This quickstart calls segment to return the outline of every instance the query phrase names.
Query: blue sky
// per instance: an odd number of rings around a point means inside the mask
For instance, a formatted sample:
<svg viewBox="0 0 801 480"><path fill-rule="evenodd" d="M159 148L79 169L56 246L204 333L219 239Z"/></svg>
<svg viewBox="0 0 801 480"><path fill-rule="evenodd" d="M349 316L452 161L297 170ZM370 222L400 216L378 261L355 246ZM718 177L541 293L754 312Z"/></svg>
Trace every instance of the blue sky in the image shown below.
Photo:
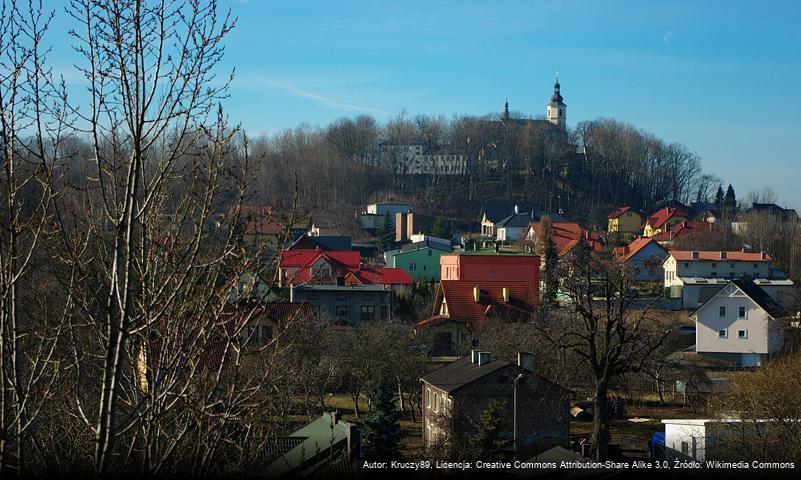
<svg viewBox="0 0 801 480"><path fill-rule="evenodd" d="M228 40L225 67L237 70L226 107L231 118L253 133L270 133L302 124L323 125L339 117L370 113L381 122L403 110L410 114L482 114L500 111L507 96L512 110L543 115L557 70L568 109L568 125L605 116L631 123L670 142L682 142L702 157L705 170L733 184L740 198L750 190L771 185L782 203L801 210L801 151L796 144L801 136L801 2L795 1L509 1L308 1L225 0L239 24ZM75 59L62 42L54 51L54 62L66 69ZM59 18L50 36L60 38L69 22Z"/></svg>

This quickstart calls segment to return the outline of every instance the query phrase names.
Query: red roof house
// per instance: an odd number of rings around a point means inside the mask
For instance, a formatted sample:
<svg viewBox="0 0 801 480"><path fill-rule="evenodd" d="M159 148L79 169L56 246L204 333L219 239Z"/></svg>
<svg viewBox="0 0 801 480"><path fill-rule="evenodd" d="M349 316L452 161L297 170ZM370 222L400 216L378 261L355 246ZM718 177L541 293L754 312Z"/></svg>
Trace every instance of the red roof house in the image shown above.
<svg viewBox="0 0 801 480"><path fill-rule="evenodd" d="M666 207L657 211L646 220L643 236L650 237L663 232L670 228L671 226L688 220L688 214L684 210L676 208Z"/></svg>
<svg viewBox="0 0 801 480"><path fill-rule="evenodd" d="M361 260L359 251L337 251L305 250L282 250L279 266L280 273L279 280L279 285L290 284L303 284L312 283L325 284L336 283L337 279L346 277L350 273L360 268Z"/></svg>

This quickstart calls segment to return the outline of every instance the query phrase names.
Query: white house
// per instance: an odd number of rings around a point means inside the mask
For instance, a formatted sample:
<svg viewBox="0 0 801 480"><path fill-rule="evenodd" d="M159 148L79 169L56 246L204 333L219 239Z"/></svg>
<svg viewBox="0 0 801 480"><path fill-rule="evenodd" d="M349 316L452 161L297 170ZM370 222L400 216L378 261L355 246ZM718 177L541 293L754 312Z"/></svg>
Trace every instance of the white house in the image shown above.
<svg viewBox="0 0 801 480"><path fill-rule="evenodd" d="M677 460L694 460L702 462L719 460L724 461L741 461L750 459L738 458L737 446L749 441L752 436L763 433L771 420L757 420L734 418L724 418L722 419L665 419L661 421L665 426L665 458L670 462Z"/></svg>
<svg viewBox="0 0 801 480"><path fill-rule="evenodd" d="M388 201L386 202L379 202L367 205L366 209L360 216L362 228L369 230L375 230L381 227L385 217L388 213L394 229L395 225L396 213L402 213L415 212L416 208L414 204L404 202Z"/></svg>
<svg viewBox="0 0 801 480"><path fill-rule="evenodd" d="M636 281L660 281L663 277L662 264L668 253L653 237L635 239L628 245L621 247L615 249L615 254L618 261L628 265L633 270Z"/></svg>
<svg viewBox="0 0 801 480"><path fill-rule="evenodd" d="M782 348L787 314L779 303L753 282L749 280L733 280L721 288L690 316L696 323L696 353L745 367L759 366Z"/></svg>
<svg viewBox="0 0 801 480"><path fill-rule="evenodd" d="M703 301L702 291L704 287L717 284L724 285L728 280L747 277L754 279L771 279L776 278L772 266L773 260L771 256L763 252L721 251L688 251L672 250L662 264L664 272L664 287L670 289L670 297L675 298L683 298L683 308L690 309L697 308Z"/></svg>
<svg viewBox="0 0 801 480"><path fill-rule="evenodd" d="M528 229L529 223L532 218L532 212L528 212L518 213L517 206L515 212L495 224L496 240L501 241L508 241L512 242L517 240L525 235Z"/></svg>

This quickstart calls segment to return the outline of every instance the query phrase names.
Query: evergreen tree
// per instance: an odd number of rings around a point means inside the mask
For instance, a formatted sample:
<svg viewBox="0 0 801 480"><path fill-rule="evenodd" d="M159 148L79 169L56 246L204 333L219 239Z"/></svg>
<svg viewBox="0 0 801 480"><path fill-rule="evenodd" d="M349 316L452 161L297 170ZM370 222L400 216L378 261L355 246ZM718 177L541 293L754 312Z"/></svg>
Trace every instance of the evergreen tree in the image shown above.
<svg viewBox="0 0 801 480"><path fill-rule="evenodd" d="M553 227L551 221L543 218L543 243L542 254L545 259L545 290L542 297L543 304L546 306L555 306L557 303L557 295L559 284L559 279L557 270L558 260L558 255L553 237Z"/></svg>
<svg viewBox="0 0 801 480"><path fill-rule="evenodd" d="M491 400L479 420L480 421L473 423L477 431L471 440L471 445L475 452L476 458L483 460L503 460L508 456L509 452L508 450L513 441L502 438L502 419L505 403L495 400Z"/></svg>
<svg viewBox="0 0 801 480"><path fill-rule="evenodd" d="M432 228L431 232L432 236L440 238L451 239L452 235L452 231L445 218L441 216L438 216Z"/></svg>
<svg viewBox="0 0 801 480"><path fill-rule="evenodd" d="M715 204L719 207L717 208L722 208L723 206L724 192L721 185L719 185L716 193L715 200Z"/></svg>
<svg viewBox="0 0 801 480"><path fill-rule="evenodd" d="M390 249L395 240L395 231L389 213L386 213L382 222L377 232L377 245L380 251L384 252Z"/></svg>
<svg viewBox="0 0 801 480"><path fill-rule="evenodd" d="M394 386L383 375L374 386L370 395L371 403L371 409L363 424L364 452L364 457L369 460L376 460L383 461L399 459L403 446L401 442L404 434L399 425L398 420L403 413L396 411L396 395Z"/></svg>
<svg viewBox="0 0 801 480"><path fill-rule="evenodd" d="M727 211L728 213L732 214L736 213L737 204L736 203L736 198L734 190L731 184L729 184L723 199L723 206Z"/></svg>

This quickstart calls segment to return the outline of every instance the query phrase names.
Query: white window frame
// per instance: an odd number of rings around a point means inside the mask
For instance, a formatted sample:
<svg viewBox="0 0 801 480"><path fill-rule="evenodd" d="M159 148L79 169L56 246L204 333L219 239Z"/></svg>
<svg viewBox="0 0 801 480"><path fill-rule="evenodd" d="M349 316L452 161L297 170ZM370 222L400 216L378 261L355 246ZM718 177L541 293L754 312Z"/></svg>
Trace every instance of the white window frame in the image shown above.
<svg viewBox="0 0 801 480"><path fill-rule="evenodd" d="M726 339L729 337L727 328L723 329L719 329L718 332L718 338L721 339ZM721 333L722 331L723 335L721 337Z"/></svg>
<svg viewBox="0 0 801 480"><path fill-rule="evenodd" d="M747 340L748 338L748 330L746 329L738 329L737 334L737 338L741 340Z"/></svg>
<svg viewBox="0 0 801 480"><path fill-rule="evenodd" d="M431 408L431 392L430 388L427 387L426 390L426 408L429 409Z"/></svg>
<svg viewBox="0 0 801 480"><path fill-rule="evenodd" d="M437 413L439 412L438 408L438 404L439 396L437 392L435 392L434 395L434 412Z"/></svg>
<svg viewBox="0 0 801 480"><path fill-rule="evenodd" d="M719 306L719 318L725 318L726 316L727 311L726 306Z"/></svg>
<svg viewBox="0 0 801 480"><path fill-rule="evenodd" d="M741 319L747 319L748 313L748 311L746 307L744 306L739 306L738 309L738 318ZM741 311L742 313L742 314L740 313Z"/></svg>

